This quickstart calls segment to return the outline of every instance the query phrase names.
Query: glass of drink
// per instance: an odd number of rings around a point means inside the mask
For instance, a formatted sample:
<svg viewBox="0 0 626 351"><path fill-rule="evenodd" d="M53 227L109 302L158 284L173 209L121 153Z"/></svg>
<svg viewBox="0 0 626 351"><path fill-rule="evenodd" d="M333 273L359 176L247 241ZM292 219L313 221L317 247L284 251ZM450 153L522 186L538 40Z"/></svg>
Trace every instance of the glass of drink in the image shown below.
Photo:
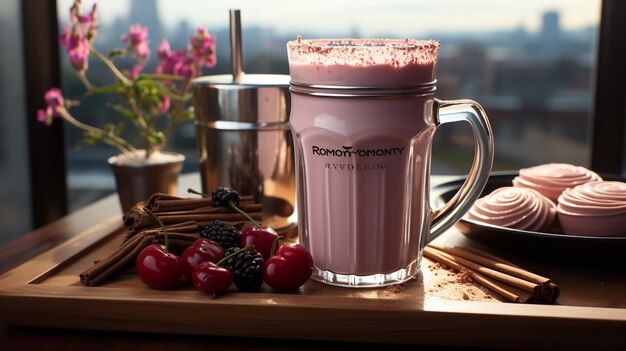
<svg viewBox="0 0 626 351"><path fill-rule="evenodd" d="M479 104L470 100L443 101L435 98L436 81L435 72L440 43L432 40L356 39L326 39L304 40L300 38L287 44L289 58L291 102L290 126L295 146L299 241L312 253L315 264L313 278L328 284L351 287L373 287L402 283L418 274L424 246L459 220L481 193L490 172L493 158L493 138L487 116ZM429 202L429 187L432 139L438 126L455 122L468 122L472 128L475 142L475 158L467 179L455 197L440 209L432 211Z"/></svg>

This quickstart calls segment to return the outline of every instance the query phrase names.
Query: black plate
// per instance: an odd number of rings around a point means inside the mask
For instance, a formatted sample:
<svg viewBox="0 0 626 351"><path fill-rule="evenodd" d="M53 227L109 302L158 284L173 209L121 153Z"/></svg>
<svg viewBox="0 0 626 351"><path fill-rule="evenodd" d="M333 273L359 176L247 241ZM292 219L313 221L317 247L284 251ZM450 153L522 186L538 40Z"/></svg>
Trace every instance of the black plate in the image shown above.
<svg viewBox="0 0 626 351"><path fill-rule="evenodd" d="M455 226L463 235L487 245L504 247L508 250L534 254L546 257L583 259L587 257L596 259L626 261L626 237L608 237L578 236L555 233L526 231L485 224L462 218ZM452 198L464 181L464 177L438 185L432 189L433 197L433 207L439 207ZM491 172L490 178L480 197L487 195L498 188L512 185L513 178L518 175L518 171ZM606 180L626 181L624 178L613 175L600 174Z"/></svg>

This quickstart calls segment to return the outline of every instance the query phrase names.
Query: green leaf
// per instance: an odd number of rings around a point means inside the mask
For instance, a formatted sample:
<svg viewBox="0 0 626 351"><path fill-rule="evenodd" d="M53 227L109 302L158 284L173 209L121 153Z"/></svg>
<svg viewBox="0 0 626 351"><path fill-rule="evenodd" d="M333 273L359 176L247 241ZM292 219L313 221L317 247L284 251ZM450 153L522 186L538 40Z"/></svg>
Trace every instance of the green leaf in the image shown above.
<svg viewBox="0 0 626 351"><path fill-rule="evenodd" d="M117 48L119 49L113 49L109 52L108 57L108 58L112 60L118 57L121 57L126 55L126 51L125 49L121 49Z"/></svg>
<svg viewBox="0 0 626 351"><path fill-rule="evenodd" d="M161 132L151 131L147 136L149 141L154 144L159 145L161 144L165 141L165 137L163 133Z"/></svg>
<svg viewBox="0 0 626 351"><path fill-rule="evenodd" d="M181 120L185 120L185 121L189 120L193 120L195 118L194 113L193 111L182 111L178 116Z"/></svg>
<svg viewBox="0 0 626 351"><path fill-rule="evenodd" d="M125 128L125 124L121 122L117 124L116 123L114 131L115 135L119 135L118 136L122 133Z"/></svg>
<svg viewBox="0 0 626 351"><path fill-rule="evenodd" d="M90 96L92 95L110 93L117 92L121 92L125 91L121 83L116 83L118 84L114 84L95 88L86 94L86 96Z"/></svg>
<svg viewBox="0 0 626 351"><path fill-rule="evenodd" d="M130 110L121 105L115 104L108 104L109 107L120 114L125 117L129 120L134 121L135 117L134 113Z"/></svg>
<svg viewBox="0 0 626 351"><path fill-rule="evenodd" d="M69 109L73 107L78 106L81 104L80 100L70 99L64 99L64 105L66 109Z"/></svg>
<svg viewBox="0 0 626 351"><path fill-rule="evenodd" d="M141 88L148 89L154 86L155 82L151 80L139 80L135 82L135 86Z"/></svg>
<svg viewBox="0 0 626 351"><path fill-rule="evenodd" d="M103 128L105 131L107 135L114 135L115 127L116 126L111 123L106 123Z"/></svg>
<svg viewBox="0 0 626 351"><path fill-rule="evenodd" d="M79 142L79 145L83 145L85 146L90 145L94 145L103 141L104 136L102 133L98 133L89 131L85 131L83 139Z"/></svg>
<svg viewBox="0 0 626 351"><path fill-rule="evenodd" d="M110 123L106 123L108 124L105 124L103 129L105 130L106 135L111 136L118 136L122 132L124 128L124 124L122 123L114 124Z"/></svg>
<svg viewBox="0 0 626 351"><path fill-rule="evenodd" d="M143 73L139 76L138 80L147 79L168 80L176 80L180 81L186 78L170 74L155 74Z"/></svg>
<svg viewBox="0 0 626 351"><path fill-rule="evenodd" d="M184 102L185 102L191 99L192 95L191 94L183 95L178 94L174 93L169 90L165 90L162 95L170 97L173 100Z"/></svg>

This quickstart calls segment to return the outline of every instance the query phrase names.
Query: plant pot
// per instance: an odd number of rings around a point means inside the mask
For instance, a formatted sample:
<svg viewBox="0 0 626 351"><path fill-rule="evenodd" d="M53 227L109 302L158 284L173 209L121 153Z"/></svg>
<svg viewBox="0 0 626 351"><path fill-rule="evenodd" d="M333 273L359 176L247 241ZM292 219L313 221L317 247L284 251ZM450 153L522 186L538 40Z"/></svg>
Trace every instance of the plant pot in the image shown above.
<svg viewBox="0 0 626 351"><path fill-rule="evenodd" d="M173 195L177 195L177 186L178 178L184 162L185 156L179 153L164 152L154 155L148 160L144 159L145 151L140 149L136 155L130 156L122 154L108 158L108 162L115 176L118 195L123 213L125 213L137 203L145 201L154 193L159 192Z"/></svg>

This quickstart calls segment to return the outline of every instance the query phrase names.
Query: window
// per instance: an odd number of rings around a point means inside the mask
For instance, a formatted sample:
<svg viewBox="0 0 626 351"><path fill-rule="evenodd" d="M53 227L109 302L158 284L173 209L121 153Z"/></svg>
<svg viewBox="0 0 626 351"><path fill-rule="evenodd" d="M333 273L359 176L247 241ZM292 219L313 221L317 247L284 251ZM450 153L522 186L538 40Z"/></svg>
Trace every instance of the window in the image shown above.
<svg viewBox="0 0 626 351"><path fill-rule="evenodd" d="M0 13L0 44L5 50L0 51L0 114L4 117L0 118L0 194L0 222L2 226L0 230L0 245L31 228L29 183L21 181L28 178L28 155L27 126L22 117L26 115L25 109L22 46L20 6L20 1L12 0L3 4L3 9ZM6 118L10 116L15 118Z"/></svg>
<svg viewBox="0 0 626 351"><path fill-rule="evenodd" d="M598 28L600 21L600 1L573 2L564 0L533 2L503 1L454 1L420 2L391 0L365 6L357 1L304 3L294 6L285 1L240 1L225 3L218 2L136 0L98 2L101 30L95 44L105 50L123 45L119 39L131 22L150 26L151 47L153 54L162 36L168 38L173 48L182 46L197 25L203 24L218 37L218 65L204 74L229 73L228 8L238 7L242 10L244 70L251 73L288 73L284 43L299 34L305 37L406 37L439 39L442 43L438 72L438 97L442 99L470 98L480 102L488 113L494 132L496 152L494 170L505 170L549 162L566 162L587 166L591 164L591 117ZM105 160L116 151L103 146L90 146L77 150L74 146L81 137L81 133L66 126L70 208L74 209L114 191L114 182ZM469 168L473 151L470 131L462 126L446 126L436 133L432 172L443 174L464 174ZM190 123L180 129L168 147L188 155L184 172L197 170L194 126ZM81 86L62 55L62 83L69 95L80 96ZM95 110L85 106L81 112L85 118L106 119L112 111ZM58 2L59 20L65 22L71 1L63 0ZM97 77L100 67L93 63L88 74ZM85 9L94 1L84 1Z"/></svg>

